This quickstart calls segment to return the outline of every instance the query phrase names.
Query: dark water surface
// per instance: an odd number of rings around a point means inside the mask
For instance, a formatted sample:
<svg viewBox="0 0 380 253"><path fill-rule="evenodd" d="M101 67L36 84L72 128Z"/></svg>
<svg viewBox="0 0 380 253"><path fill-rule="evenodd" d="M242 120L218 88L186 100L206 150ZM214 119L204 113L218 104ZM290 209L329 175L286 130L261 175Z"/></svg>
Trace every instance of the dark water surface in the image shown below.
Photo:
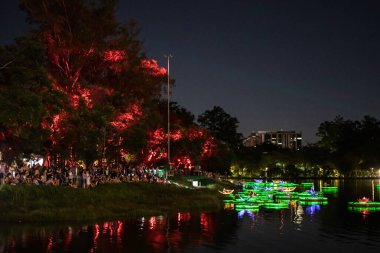
<svg viewBox="0 0 380 253"><path fill-rule="evenodd" d="M337 252L380 252L380 211L352 211L348 209L347 202L366 196L376 201L380 201L380 191L376 186L380 184L380 180L334 180L327 182L340 188L337 193L326 195L330 198L328 205L322 206L318 205L314 206L291 205L287 210L261 210L257 212L239 212L228 210L216 213L180 213L166 217L162 216L148 217L123 221L102 222L88 225L30 226L14 225L16 226L0 225L0 252L26 252L30 253L43 252L197 252ZM323 181L315 181L317 191Z"/></svg>

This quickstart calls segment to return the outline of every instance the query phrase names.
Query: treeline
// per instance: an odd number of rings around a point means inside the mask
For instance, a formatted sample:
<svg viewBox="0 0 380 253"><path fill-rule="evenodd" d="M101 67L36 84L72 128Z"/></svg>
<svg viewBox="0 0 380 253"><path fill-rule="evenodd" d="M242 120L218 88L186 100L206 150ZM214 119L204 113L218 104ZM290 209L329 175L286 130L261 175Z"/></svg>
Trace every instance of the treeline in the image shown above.
<svg viewBox="0 0 380 253"><path fill-rule="evenodd" d="M318 129L317 136L321 137L317 143L305 146L300 151L295 151L279 148L273 145L264 145L253 148L242 147L236 154L237 159L233 163L231 170L231 175L239 177L256 177L260 176L275 177L344 177L366 177L379 176L380 162L380 121L370 116L366 116L360 121L345 120L341 116L337 116L334 120L321 123Z"/></svg>

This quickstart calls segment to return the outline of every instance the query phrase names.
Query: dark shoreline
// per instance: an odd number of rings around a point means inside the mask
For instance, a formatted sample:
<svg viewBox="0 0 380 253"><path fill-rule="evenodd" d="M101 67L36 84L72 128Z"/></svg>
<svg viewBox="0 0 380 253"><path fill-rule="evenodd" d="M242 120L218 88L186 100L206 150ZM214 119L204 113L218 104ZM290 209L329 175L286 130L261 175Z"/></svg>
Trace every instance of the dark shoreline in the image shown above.
<svg viewBox="0 0 380 253"><path fill-rule="evenodd" d="M380 177L293 177L289 178L277 177L273 178L257 177L222 177L223 180L229 180L227 179L238 180L252 180L256 179L269 180L317 180L321 179L326 180L332 180L343 179L341 180L348 179L352 179L356 180L365 179L371 179L375 180L380 179Z"/></svg>
<svg viewBox="0 0 380 253"><path fill-rule="evenodd" d="M0 186L0 224L45 224L74 223L86 223L134 218L146 216L169 215L178 212L193 212L204 211L208 212L221 210L223 207L222 196L217 190L205 189L190 189L182 188L172 185L157 184L141 182L139 183L107 184L90 189L77 189L66 187L42 186L33 186L19 185L17 186L5 185Z"/></svg>

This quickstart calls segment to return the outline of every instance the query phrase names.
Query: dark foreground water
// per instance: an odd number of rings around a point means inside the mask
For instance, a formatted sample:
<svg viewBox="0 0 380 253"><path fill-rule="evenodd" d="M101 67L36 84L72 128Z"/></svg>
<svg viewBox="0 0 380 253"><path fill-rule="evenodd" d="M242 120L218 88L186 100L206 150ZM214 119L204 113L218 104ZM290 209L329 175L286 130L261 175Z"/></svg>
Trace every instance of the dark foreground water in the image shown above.
<svg viewBox="0 0 380 253"><path fill-rule="evenodd" d="M332 185L339 186L339 191L329 195L329 204L324 206L303 206L295 204L284 210L261 210L257 212L239 212L226 210L218 213L179 213L168 217L160 216L120 221L101 222L89 225L77 225L41 226L1 225L0 232L0 252L104 252L221 252L319 252L380 252L380 211L352 211L348 209L347 202L365 196L380 202L380 191L376 186L380 184L380 180L335 180L327 182ZM317 191L322 181L315 181Z"/></svg>

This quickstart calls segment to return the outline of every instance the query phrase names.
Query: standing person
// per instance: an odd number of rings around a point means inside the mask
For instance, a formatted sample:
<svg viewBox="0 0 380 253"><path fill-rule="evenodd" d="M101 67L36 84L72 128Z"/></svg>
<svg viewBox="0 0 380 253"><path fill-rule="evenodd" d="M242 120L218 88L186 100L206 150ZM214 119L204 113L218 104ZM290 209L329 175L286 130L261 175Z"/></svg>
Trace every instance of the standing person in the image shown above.
<svg viewBox="0 0 380 253"><path fill-rule="evenodd" d="M73 185L76 185L77 184L76 180L77 182L77 175L78 171L77 167L72 167L71 169L73 176Z"/></svg>
<svg viewBox="0 0 380 253"><path fill-rule="evenodd" d="M4 184L4 178L6 173L5 172L5 163L0 163L0 185L3 184Z"/></svg>
<svg viewBox="0 0 380 253"><path fill-rule="evenodd" d="M77 167L78 174L77 172L76 181L76 185L79 189L79 187L83 187L82 176L82 171L78 168Z"/></svg>
<svg viewBox="0 0 380 253"><path fill-rule="evenodd" d="M89 171L86 171L86 188L90 188L91 184L91 177Z"/></svg>
<svg viewBox="0 0 380 253"><path fill-rule="evenodd" d="M68 185L72 186L73 182L73 177L74 179L73 173L71 169L69 169L68 174L68 181L69 179Z"/></svg>
<svg viewBox="0 0 380 253"><path fill-rule="evenodd" d="M83 188L86 188L87 178L87 171L83 171L82 176L82 184Z"/></svg>

